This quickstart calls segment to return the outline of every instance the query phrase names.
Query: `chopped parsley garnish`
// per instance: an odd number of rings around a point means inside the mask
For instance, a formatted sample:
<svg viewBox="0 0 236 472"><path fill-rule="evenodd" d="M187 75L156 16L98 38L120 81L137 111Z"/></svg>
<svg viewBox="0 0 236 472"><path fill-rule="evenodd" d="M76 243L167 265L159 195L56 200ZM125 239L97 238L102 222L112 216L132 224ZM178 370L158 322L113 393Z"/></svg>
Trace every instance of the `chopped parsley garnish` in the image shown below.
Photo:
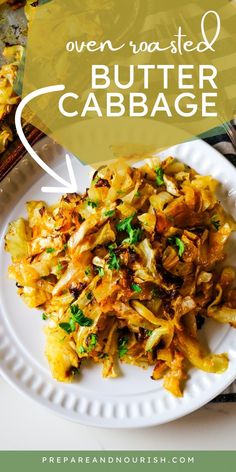
<svg viewBox="0 0 236 472"><path fill-rule="evenodd" d="M115 243L111 244L108 246L109 253L111 251L112 251L117 248L117 244Z"/></svg>
<svg viewBox="0 0 236 472"><path fill-rule="evenodd" d="M108 265L109 269L114 270L119 270L120 268L120 261L119 259L113 251L110 251L110 256L108 261Z"/></svg>
<svg viewBox="0 0 236 472"><path fill-rule="evenodd" d="M88 292L86 296L89 301L92 300L93 296L92 292Z"/></svg>
<svg viewBox="0 0 236 472"><path fill-rule="evenodd" d="M64 322L60 323L59 324L60 328L61 328L69 334L72 332L71 328L70 323Z"/></svg>
<svg viewBox="0 0 236 472"><path fill-rule="evenodd" d="M158 186L164 185L164 178L163 180L164 173L163 169L160 167L155 169L156 177L156 182Z"/></svg>
<svg viewBox="0 0 236 472"><path fill-rule="evenodd" d="M63 322L59 324L60 327L69 334L75 331L76 327L76 323L77 323L81 326L88 327L92 325L93 324L93 320L84 316L83 311L77 306L79 305L71 305L70 309L71 313L71 317L69 321L70 322Z"/></svg>
<svg viewBox="0 0 236 472"><path fill-rule="evenodd" d="M183 255L185 250L185 246L181 239L178 237L169 237L168 240L169 244L177 247L178 249L178 253L179 257L183 257L181 256Z"/></svg>
<svg viewBox="0 0 236 472"><path fill-rule="evenodd" d="M91 274L91 270L90 267L87 267L85 270L85 275L89 276Z"/></svg>
<svg viewBox="0 0 236 472"><path fill-rule="evenodd" d="M141 293L142 292L142 288L138 285L136 284L132 284L131 287L134 292Z"/></svg>
<svg viewBox="0 0 236 472"><path fill-rule="evenodd" d="M59 273L62 269L63 268L61 263L60 262L57 266L57 270Z"/></svg>
<svg viewBox="0 0 236 472"><path fill-rule="evenodd" d="M124 356L127 352L128 350L127 345L129 340L130 339L126 336L123 337L118 340L118 353L120 358Z"/></svg>
<svg viewBox="0 0 236 472"><path fill-rule="evenodd" d="M117 248L117 244L115 243L112 244L108 246L109 254L108 264L108 268L112 270L119 270L120 268L120 261L119 256L118 258L113 250Z"/></svg>
<svg viewBox="0 0 236 472"><path fill-rule="evenodd" d="M94 349L97 343L98 338L97 334L93 333L92 332L89 336L89 340L88 349L90 351Z"/></svg>
<svg viewBox="0 0 236 472"><path fill-rule="evenodd" d="M81 345L78 350L79 353L82 354L87 352L85 348Z"/></svg>
<svg viewBox="0 0 236 472"><path fill-rule="evenodd" d="M176 236L176 240L175 243L178 248L178 254L181 258L182 256L183 255L185 250L185 246L181 239L177 237Z"/></svg>
<svg viewBox="0 0 236 472"><path fill-rule="evenodd" d="M151 336L153 332L153 330L147 330L146 333L147 336Z"/></svg>
<svg viewBox="0 0 236 472"><path fill-rule="evenodd" d="M63 248L65 251L68 247L67 243L65 243L63 247Z"/></svg>
<svg viewBox="0 0 236 472"><path fill-rule="evenodd" d="M212 224L216 231L218 231L221 225L217 214L216 214L212 216L211 221Z"/></svg>
<svg viewBox="0 0 236 472"><path fill-rule="evenodd" d="M133 218L134 218L135 214L133 214L129 217L125 218L125 219L120 221L116 226L117 230L120 231L125 231L129 232Z"/></svg>
<svg viewBox="0 0 236 472"><path fill-rule="evenodd" d="M138 191L133 195L136 197L140 197L141 196L141 192L139 191Z"/></svg>
<svg viewBox="0 0 236 472"><path fill-rule="evenodd" d="M48 319L48 317L46 313L43 313L42 316L42 320L44 320L44 321Z"/></svg>
<svg viewBox="0 0 236 472"><path fill-rule="evenodd" d="M111 217L114 216L115 212L115 210L109 210L105 212L104 215L105 216Z"/></svg>
<svg viewBox="0 0 236 472"><path fill-rule="evenodd" d="M103 268L98 266L96 266L96 270L99 276L102 277L104 276L105 272Z"/></svg>
<svg viewBox="0 0 236 472"><path fill-rule="evenodd" d="M123 240L123 243L127 242L127 243L131 244L135 244L140 240L142 232L140 228L133 228L131 222L132 224L132 221L135 216L135 214L134 214L129 217L125 218L125 219L120 221L116 226L117 230L120 231L125 231L128 233L129 237Z"/></svg>
<svg viewBox="0 0 236 472"><path fill-rule="evenodd" d="M75 321L71 316L69 323L71 328L71 332L74 332L76 330L76 326Z"/></svg>
<svg viewBox="0 0 236 472"><path fill-rule="evenodd" d="M71 313L71 316L73 321L78 323L80 326L87 327L91 326L93 324L93 320L85 316L84 317L83 311L77 306L79 305L73 304L75 305L71 305L70 309Z"/></svg>
<svg viewBox="0 0 236 472"><path fill-rule="evenodd" d="M93 207L91 208L96 208L98 205L98 203L91 200L88 200L87 203L87 205Z"/></svg>
<svg viewBox="0 0 236 472"><path fill-rule="evenodd" d="M140 241L142 233L142 230L139 228L135 228L129 233L129 237L128 239L123 241L124 242L129 242L131 244L135 244Z"/></svg>
<svg viewBox="0 0 236 472"><path fill-rule="evenodd" d="M92 183L97 184L99 182L100 178L100 177L101 176L97 175L93 178Z"/></svg>
<svg viewBox="0 0 236 472"><path fill-rule="evenodd" d="M135 244L140 241L142 232L143 231L139 228L134 228L130 227L129 231L127 231L129 235L129 237L123 240L123 243L127 243L133 245L131 244Z"/></svg>
<svg viewBox="0 0 236 472"><path fill-rule="evenodd" d="M53 248L47 248L46 251L46 253L51 253L55 252L55 249Z"/></svg>

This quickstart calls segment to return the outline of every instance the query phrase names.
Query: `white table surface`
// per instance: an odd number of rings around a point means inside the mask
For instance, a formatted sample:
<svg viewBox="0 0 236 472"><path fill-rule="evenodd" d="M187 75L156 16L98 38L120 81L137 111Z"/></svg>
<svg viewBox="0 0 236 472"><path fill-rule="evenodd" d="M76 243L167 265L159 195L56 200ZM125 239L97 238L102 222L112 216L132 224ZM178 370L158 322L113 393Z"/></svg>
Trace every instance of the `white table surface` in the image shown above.
<svg viewBox="0 0 236 472"><path fill-rule="evenodd" d="M235 450L236 414L236 404L214 404L208 405L194 413L172 423L152 428L132 430L114 430L91 428L69 422L59 417L20 394L0 378L0 450L75 450L79 451L88 450L202 450Z"/></svg>

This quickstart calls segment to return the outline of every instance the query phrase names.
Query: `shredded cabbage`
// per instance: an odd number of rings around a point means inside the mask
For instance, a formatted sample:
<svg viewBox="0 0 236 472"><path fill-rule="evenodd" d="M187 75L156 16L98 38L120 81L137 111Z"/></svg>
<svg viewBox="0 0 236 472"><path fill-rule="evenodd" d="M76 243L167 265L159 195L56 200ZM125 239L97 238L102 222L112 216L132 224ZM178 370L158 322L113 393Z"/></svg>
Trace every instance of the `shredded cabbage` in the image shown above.
<svg viewBox="0 0 236 472"><path fill-rule="evenodd" d="M60 381L70 381L87 358L100 365L103 377L117 377L119 373L119 361L144 368L153 367L152 380L163 379L163 386L175 396L182 397L189 364L210 373L222 373L229 367L227 354L210 354L198 340L198 332L206 317L236 327L236 289L233 288L235 273L232 267L221 268L217 265L225 258L225 245L231 233L236 227L231 217L223 210L214 193L217 184L211 177L200 176L192 169L169 156L165 161L161 162L159 158L148 159L143 167L131 168L123 159L102 167L93 176L90 187L83 195L75 194L64 195L60 201L51 206L42 201L32 201L27 203L28 220L21 218L10 224L5 238L6 250L12 255L12 263L9 268L9 277L16 281L18 293L29 307L43 309L43 319L47 320L46 339L46 354L53 376Z"/></svg>

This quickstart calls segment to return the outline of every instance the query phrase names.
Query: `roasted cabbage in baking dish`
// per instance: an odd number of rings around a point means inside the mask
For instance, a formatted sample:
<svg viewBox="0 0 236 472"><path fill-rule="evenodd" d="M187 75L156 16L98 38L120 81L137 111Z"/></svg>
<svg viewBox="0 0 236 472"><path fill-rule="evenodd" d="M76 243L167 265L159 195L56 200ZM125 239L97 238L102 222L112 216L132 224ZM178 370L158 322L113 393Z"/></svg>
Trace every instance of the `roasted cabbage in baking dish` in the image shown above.
<svg viewBox="0 0 236 472"><path fill-rule="evenodd" d="M22 59L23 59L24 47L19 44L12 44L14 36L16 36L15 40L19 42L18 36L15 31L12 36L11 32L17 27L13 25L12 27L9 27L9 32L4 40L7 45L3 50L2 54L3 64L0 68L0 155L5 152L8 147L9 143L13 141L15 136L15 128L13 125L15 110L20 101L20 97L16 93L15 88L19 89L19 83L20 79L18 73L23 64ZM27 30L23 31L25 35L33 20L37 6L39 2L31 0L0 0L0 6L7 3L13 10L24 7L24 11L27 21ZM7 37L10 41L8 46ZM4 23L4 19L0 20ZM18 83L18 87L16 87L17 81Z"/></svg>
<svg viewBox="0 0 236 472"><path fill-rule="evenodd" d="M120 160L101 168L94 173L90 187L83 195L75 194L64 195L59 202L51 206L42 201L27 202L28 219L21 218L11 223L5 238L7 251L12 255L12 263L9 268L9 276L16 281L19 294L28 306L42 310L46 326L46 353L53 377L62 382L71 381L87 358L101 365L103 377L115 377L119 375L119 361L145 368L153 366L152 380L163 379L163 386L176 396L182 396L188 370L191 365L206 372L221 373L228 369L227 353L213 354L198 340L198 332L207 317L236 327L236 290L233 286L235 275L234 268L221 266L225 256L225 243L236 226L234 221L224 210L216 196L217 183L212 177L199 175L193 169L171 157L161 162L157 157L146 160L141 168L130 168L125 161Z"/></svg>
<svg viewBox="0 0 236 472"><path fill-rule="evenodd" d="M13 133L10 127L6 121L5 123L5 118L9 115L13 108L15 106L19 103L20 99L14 91L14 84L17 74L18 69L23 53L23 47L18 45L14 46L9 46L4 48L3 55L4 59L7 61L0 69L0 154L4 152L7 147L8 143L13 140Z"/></svg>

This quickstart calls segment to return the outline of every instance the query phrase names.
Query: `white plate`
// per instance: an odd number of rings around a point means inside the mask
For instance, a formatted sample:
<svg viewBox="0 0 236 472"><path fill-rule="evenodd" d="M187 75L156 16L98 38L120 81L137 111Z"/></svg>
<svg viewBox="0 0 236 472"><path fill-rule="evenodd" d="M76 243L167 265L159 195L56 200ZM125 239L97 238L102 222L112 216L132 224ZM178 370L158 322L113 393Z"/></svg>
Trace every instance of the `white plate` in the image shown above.
<svg viewBox="0 0 236 472"><path fill-rule="evenodd" d="M228 371L221 375L208 374L195 369L190 371L183 398L176 398L163 389L161 381L155 382L150 379L150 372L133 366L122 366L122 376L117 379L102 379L99 366L84 368L78 383L68 384L58 383L52 379L43 353L44 347L43 322L39 311L28 309L17 295L15 284L7 278L7 268L11 259L3 250L3 237L9 222L25 213L24 202L34 199L45 199L50 203L58 199L58 195L43 195L40 190L42 186L56 185L46 174L42 175L41 171L30 158L26 157L11 173L0 189L0 212L2 224L2 234L0 254L1 279L0 286L0 366L3 377L18 389L38 402L68 419L88 425L103 427L122 428L141 427L165 423L194 411L212 399L227 387L236 378L236 330L229 327L209 322L204 325L203 332L209 343L211 349L216 352L228 352L230 361ZM162 154L176 156L203 174L210 174L222 183L221 199L230 212L236 217L236 171L232 165L216 151L202 141L198 140L179 145ZM64 154L58 146L45 139L35 147L41 155L60 175L67 177L64 161ZM79 161L73 158L73 164L82 191L89 182L89 168L81 165ZM231 238L230 245L230 263L236 267L235 239Z"/></svg>

